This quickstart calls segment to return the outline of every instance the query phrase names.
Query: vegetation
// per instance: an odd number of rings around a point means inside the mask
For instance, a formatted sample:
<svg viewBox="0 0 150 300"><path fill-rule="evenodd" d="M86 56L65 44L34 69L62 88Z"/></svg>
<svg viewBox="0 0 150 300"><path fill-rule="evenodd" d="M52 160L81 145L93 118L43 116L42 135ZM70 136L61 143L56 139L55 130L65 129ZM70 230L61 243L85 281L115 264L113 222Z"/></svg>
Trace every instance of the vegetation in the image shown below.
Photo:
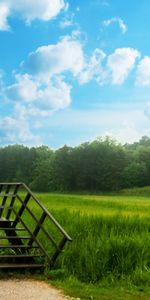
<svg viewBox="0 0 150 300"><path fill-rule="evenodd" d="M29 185L33 190L46 192L50 191L73 192L89 192L116 191L125 188L140 187L150 185L150 138L144 137L137 143L122 145L108 138L102 139L101 138L94 141L85 143L73 148L66 146L54 151L45 146L29 148L20 145L8 146L0 149L0 181L14 181L22 181Z"/></svg>
<svg viewBox="0 0 150 300"><path fill-rule="evenodd" d="M149 299L150 295L150 221L149 217L150 205L149 199L150 193L150 151L150 138L144 136L138 143L121 145L109 139L98 139L90 143L88 142L74 148L66 146L54 151L45 146L34 148L29 148L19 145L0 148L0 182L22 181L38 192L54 192L52 193L39 193L38 196L46 207L51 211L61 224L73 238L73 243L68 244L64 252L57 261L55 268L49 274L51 279L55 279L54 284L65 289L70 295L78 296L82 299ZM124 298L121 293L126 293ZM89 195L94 193L97 195Z"/></svg>
<svg viewBox="0 0 150 300"><path fill-rule="evenodd" d="M150 283L150 221L149 217L150 205L147 195L150 194L150 189L146 188L144 197L144 188L143 195L135 196L129 194L133 190L123 191L121 195L103 195L99 196L93 195L37 194L44 204L54 215L70 234L73 238L73 243L69 244L58 260L54 270L50 272L50 277L55 279L54 284L65 289L70 295L79 296L83 299L149 299L149 296L144 296L144 294L150 295L149 287ZM122 293L126 293L126 298L121 298Z"/></svg>

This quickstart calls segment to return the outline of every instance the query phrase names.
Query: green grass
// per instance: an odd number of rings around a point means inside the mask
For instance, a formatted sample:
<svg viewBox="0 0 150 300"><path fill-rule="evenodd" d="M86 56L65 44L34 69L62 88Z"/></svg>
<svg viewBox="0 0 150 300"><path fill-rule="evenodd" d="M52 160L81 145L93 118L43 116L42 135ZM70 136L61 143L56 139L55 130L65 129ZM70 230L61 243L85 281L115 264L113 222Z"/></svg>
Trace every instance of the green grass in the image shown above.
<svg viewBox="0 0 150 300"><path fill-rule="evenodd" d="M60 223L68 232L73 237L73 242L67 245L64 252L57 261L55 268L50 274L55 273L55 284L61 287L71 295L85 299L150 299L150 216L150 202L148 196L150 193L149 187L142 190L136 188L134 195L132 190L127 190L115 195L84 195L62 194L38 194L37 196L42 202L53 214Z"/></svg>
<svg viewBox="0 0 150 300"><path fill-rule="evenodd" d="M74 299L95 300L146 300L150 299L150 289L146 287L137 287L129 285L126 285L125 282L112 284L105 283L97 285L89 284L82 283L77 280L74 278L70 278L70 279L63 281L51 281L49 282L61 289L65 290L65 293L69 295Z"/></svg>
<svg viewBox="0 0 150 300"><path fill-rule="evenodd" d="M83 215L88 215L109 216L116 215L131 216L135 216L142 217L140 216L148 217L150 210L150 202L148 196L126 195L103 195L99 196L95 195L81 195L59 194L37 194L38 197L42 202L48 209L57 211L61 211L65 209L70 212L79 212Z"/></svg>
<svg viewBox="0 0 150 300"><path fill-rule="evenodd" d="M37 194L37 196L48 210L55 216L59 223L63 226L73 239L73 243L68 243L63 252L57 261L53 270L49 271L45 274L46 278L50 278L54 285L64 289L67 294L83 299L104 300L110 299L113 300L125 299L129 300L140 299L145 300L150 299L150 202L149 198L150 192L150 188L146 188L129 190L124 190L117 194L99 195L51 194ZM40 215L35 205L32 204L32 210ZM47 228L51 233L55 231L47 223ZM28 223L32 223L27 214L25 217ZM46 243L43 238L43 243ZM46 245L47 249L50 246Z"/></svg>

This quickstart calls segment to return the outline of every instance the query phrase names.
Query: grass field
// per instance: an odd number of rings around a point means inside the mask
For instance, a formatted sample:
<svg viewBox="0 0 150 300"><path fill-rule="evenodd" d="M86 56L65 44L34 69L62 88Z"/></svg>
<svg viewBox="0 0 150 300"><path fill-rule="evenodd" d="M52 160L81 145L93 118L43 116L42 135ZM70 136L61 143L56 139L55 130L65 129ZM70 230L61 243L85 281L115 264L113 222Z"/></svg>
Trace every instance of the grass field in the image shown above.
<svg viewBox="0 0 150 300"><path fill-rule="evenodd" d="M149 198L150 192L150 188L145 189L127 190L115 195L83 195L61 194L37 194L38 197L47 208L51 211L62 226L66 229L73 239L72 243L68 244L63 254L58 260L54 270L50 271L50 276L55 279L54 284L63 288L72 295L85 299L150 299L150 219L149 215L150 211L150 202Z"/></svg>
<svg viewBox="0 0 150 300"><path fill-rule="evenodd" d="M52 270L47 269L44 277L55 285L63 289L70 296L82 299L99 300L117 300L121 299L134 300L146 300L150 299L150 187L138 189L125 190L115 194L88 195L72 194L51 194L35 193L39 199L71 236L73 239L73 243L68 243ZM28 212L24 214L25 222L34 228L35 226L31 217ZM47 230L56 238L58 238L54 226L46 222ZM35 212L40 218L41 214L32 200L29 205L31 210ZM39 238L50 254L49 245L41 232Z"/></svg>

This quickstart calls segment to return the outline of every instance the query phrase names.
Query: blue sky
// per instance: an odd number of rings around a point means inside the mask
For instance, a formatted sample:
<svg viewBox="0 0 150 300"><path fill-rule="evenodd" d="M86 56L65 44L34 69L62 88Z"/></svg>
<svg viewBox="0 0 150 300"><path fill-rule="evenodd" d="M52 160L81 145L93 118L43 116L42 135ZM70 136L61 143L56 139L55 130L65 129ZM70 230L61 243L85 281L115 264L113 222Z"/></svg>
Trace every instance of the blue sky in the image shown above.
<svg viewBox="0 0 150 300"><path fill-rule="evenodd" d="M131 143L138 140L144 135L150 136L150 30L150 0L140 1L134 0L130 1L110 0L63 0L0 0L0 88L0 146L17 143L32 146L37 146L45 144L53 148L58 148L65 144L74 146L86 141L92 140L98 137L110 136L122 143L127 142Z"/></svg>

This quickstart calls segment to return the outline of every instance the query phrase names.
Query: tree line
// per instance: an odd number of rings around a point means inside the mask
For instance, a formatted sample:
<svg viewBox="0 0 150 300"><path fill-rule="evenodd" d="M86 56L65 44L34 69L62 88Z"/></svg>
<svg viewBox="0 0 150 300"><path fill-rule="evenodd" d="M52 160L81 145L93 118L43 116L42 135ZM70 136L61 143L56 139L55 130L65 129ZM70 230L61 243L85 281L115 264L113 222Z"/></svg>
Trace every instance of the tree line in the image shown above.
<svg viewBox="0 0 150 300"><path fill-rule="evenodd" d="M70 147L66 145L55 151L46 146L28 148L22 145L11 145L4 147L0 147L0 182L23 182L30 186L34 190L44 192L53 191L86 192L95 192L119 190L123 188L140 187L150 185L150 137L143 136L140 141L135 143L122 145L107 137L105 139L99 138L91 142L87 142L75 147Z"/></svg>

